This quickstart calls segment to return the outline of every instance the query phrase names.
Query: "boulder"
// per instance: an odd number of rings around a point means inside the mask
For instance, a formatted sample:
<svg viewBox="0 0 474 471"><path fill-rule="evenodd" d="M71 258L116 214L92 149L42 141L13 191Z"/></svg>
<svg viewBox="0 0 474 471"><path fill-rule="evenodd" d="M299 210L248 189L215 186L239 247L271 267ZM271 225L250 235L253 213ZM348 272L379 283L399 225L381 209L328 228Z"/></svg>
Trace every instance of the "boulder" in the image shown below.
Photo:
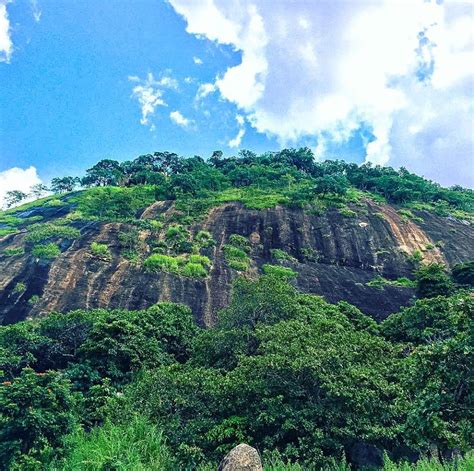
<svg viewBox="0 0 474 471"><path fill-rule="evenodd" d="M260 457L258 451L254 448L246 444L239 444L228 453L219 465L218 471L262 471L263 469Z"/></svg>

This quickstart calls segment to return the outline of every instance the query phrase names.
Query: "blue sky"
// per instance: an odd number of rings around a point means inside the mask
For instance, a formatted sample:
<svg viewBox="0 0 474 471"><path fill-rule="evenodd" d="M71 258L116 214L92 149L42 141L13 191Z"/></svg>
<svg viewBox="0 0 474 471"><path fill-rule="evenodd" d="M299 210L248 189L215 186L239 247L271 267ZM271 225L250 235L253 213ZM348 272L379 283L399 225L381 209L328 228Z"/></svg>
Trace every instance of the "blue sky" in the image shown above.
<svg viewBox="0 0 474 471"><path fill-rule="evenodd" d="M67 174L79 174L102 158L124 160L157 150L173 150L180 154L208 156L217 148L229 155L244 147L260 152L288 146L309 145L319 159L340 157L357 162L367 161L405 167L448 185L457 183L473 185L473 151L472 66L465 65L474 57L472 33L473 21L472 2L338 0L331 2L248 0L0 0L0 186L7 187Z"/></svg>

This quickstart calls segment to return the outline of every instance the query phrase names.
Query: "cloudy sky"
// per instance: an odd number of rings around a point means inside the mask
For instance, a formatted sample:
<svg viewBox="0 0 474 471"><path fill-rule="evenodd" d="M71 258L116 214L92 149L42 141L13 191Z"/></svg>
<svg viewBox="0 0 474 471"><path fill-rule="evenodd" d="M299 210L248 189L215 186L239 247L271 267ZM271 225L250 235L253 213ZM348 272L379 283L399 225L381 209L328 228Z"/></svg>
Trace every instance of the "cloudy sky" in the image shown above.
<svg viewBox="0 0 474 471"><path fill-rule="evenodd" d="M257 151L274 150L284 146L310 146L319 159L334 158L407 167L445 185L474 186L474 91L474 0L4 0L0 0L0 196L9 189L25 189L31 184L65 174L79 175L100 158L128 159L154 150L173 150L181 154L208 156L217 148L230 155L242 147Z"/></svg>

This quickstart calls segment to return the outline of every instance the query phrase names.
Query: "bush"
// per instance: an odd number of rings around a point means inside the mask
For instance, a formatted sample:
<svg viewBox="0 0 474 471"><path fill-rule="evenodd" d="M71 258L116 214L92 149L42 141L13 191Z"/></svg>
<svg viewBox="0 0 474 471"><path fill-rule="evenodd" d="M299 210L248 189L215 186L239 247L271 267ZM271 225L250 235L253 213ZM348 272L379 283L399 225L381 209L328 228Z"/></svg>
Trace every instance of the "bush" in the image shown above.
<svg viewBox="0 0 474 471"><path fill-rule="evenodd" d="M61 254L61 251L57 244L51 243L46 244L42 244L34 246L32 251L32 255L37 258L46 260L50 260L55 258Z"/></svg>
<svg viewBox="0 0 474 471"><path fill-rule="evenodd" d="M272 258L278 261L284 261L295 262L296 260L295 258L283 250L281 249L272 249L270 250L271 256Z"/></svg>
<svg viewBox="0 0 474 471"><path fill-rule="evenodd" d="M443 295L449 295L453 289L453 284L450 278L447 274L443 265L433 263L422 267L418 270L415 273L417 292L418 297L425 298Z"/></svg>
<svg viewBox="0 0 474 471"><path fill-rule="evenodd" d="M230 267L238 271L245 271L249 268L250 264L250 259L247 255L245 251L239 248L235 247L231 245L223 245L224 254L225 258Z"/></svg>
<svg viewBox="0 0 474 471"><path fill-rule="evenodd" d="M28 367L22 370L21 374L12 381L7 381L0 385L0 444L0 468L5 469L43 469L40 464L50 455L52 450L59 454L63 451L64 437L73 431L76 425L74 413L76 402L70 390L70 383L66 381L61 373L50 371L43 373L38 373Z"/></svg>
<svg viewBox="0 0 474 471"><path fill-rule="evenodd" d="M13 294L21 294L25 292L27 288L26 284L22 282L17 282L14 287L12 291Z"/></svg>
<svg viewBox="0 0 474 471"><path fill-rule="evenodd" d="M229 244L234 247L238 248L246 252L249 252L251 248L249 240L245 237L237 234L231 234L229 238Z"/></svg>
<svg viewBox="0 0 474 471"><path fill-rule="evenodd" d="M189 256L189 263L198 264L202 265L204 267L210 267L211 263L211 261L207 256L197 255L199 254L194 254Z"/></svg>
<svg viewBox="0 0 474 471"><path fill-rule="evenodd" d="M208 273L205 268L201 264L197 263L194 263L188 262L181 271L180 273L185 276L187 277L194 278L205 278L208 274Z"/></svg>
<svg viewBox="0 0 474 471"><path fill-rule="evenodd" d="M112 255L107 245L102 243L92 242L90 246L91 252L93 255L104 260L110 261L112 259Z"/></svg>
<svg viewBox="0 0 474 471"><path fill-rule="evenodd" d="M285 278L292 278L297 276L297 273L291 269L285 267L268 264L264 264L262 267L263 272L267 275L271 275L280 277Z"/></svg>
<svg viewBox="0 0 474 471"><path fill-rule="evenodd" d="M340 214L345 217L352 218L353 218L357 217L357 213L354 211L348 208L342 208L338 210L339 214Z"/></svg>
<svg viewBox="0 0 474 471"><path fill-rule="evenodd" d="M33 295L28 301L28 305L29 303L32 307L40 301L40 296L38 295Z"/></svg>
<svg viewBox="0 0 474 471"><path fill-rule="evenodd" d="M162 254L153 254L144 261L144 266L147 271L152 272L157 272L161 271L173 273L177 273L179 270L179 266L181 262L180 258Z"/></svg>

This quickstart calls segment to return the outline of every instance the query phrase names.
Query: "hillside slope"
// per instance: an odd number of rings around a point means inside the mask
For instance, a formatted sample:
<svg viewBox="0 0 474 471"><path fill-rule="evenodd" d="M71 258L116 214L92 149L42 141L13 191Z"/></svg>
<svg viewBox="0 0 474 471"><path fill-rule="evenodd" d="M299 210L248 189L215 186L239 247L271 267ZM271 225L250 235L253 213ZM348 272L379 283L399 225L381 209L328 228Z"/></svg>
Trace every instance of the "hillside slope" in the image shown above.
<svg viewBox="0 0 474 471"><path fill-rule="evenodd" d="M146 270L143 262L157 246L164 244L170 227L176 227L177 210L173 201L158 201L139 211L135 223L74 219L73 215L76 207L74 200L66 196L53 205L41 202L9 213L17 222L18 230L0 238L0 323L6 324L56 311L101 307L134 309L145 308L159 301L171 301L190 305L199 324L210 325L215 323L217 311L229 303L231 281L240 273L252 277L261 271L264 264L287 267L296 272L295 282L302 291L323 295L330 303L344 299L379 320L409 303L415 292L409 285L392 281L409 276L420 260L443 263L448 266L474 259L474 228L468 223L459 219L435 215L426 211L413 211L412 217L407 217L392 206L365 199L342 210L334 207L319 213L280 205L264 209L248 209L240 202L229 202L217 205L187 227L187 239L195 242L197 235L209 233L215 243L201 245L200 254L209 258L211 263L206 276L191 277L169 270ZM56 237L61 253L49 258L32 253L31 224L36 220L41 220L41 226L50 223L77 229L81 233L74 237ZM234 269L228 254L229 241L236 235L245 237L248 268ZM133 230L139 245L139 258L128 256L122 234ZM109 250L102 254L90 249L93 242ZM370 283L379 275L392 282ZM145 222L162 221L154 228Z"/></svg>

